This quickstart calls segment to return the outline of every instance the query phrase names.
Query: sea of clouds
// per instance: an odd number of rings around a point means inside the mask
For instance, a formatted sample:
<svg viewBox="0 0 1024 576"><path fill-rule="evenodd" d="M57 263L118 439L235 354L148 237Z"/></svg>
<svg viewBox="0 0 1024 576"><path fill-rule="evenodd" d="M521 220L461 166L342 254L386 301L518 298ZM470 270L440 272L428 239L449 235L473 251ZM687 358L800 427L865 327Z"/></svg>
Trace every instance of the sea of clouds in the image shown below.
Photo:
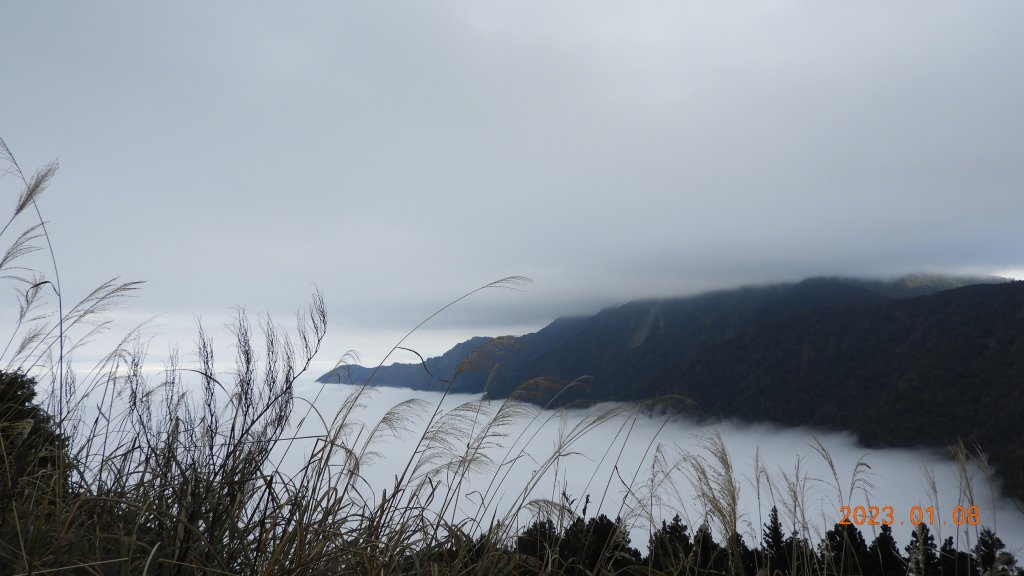
<svg viewBox="0 0 1024 576"><path fill-rule="evenodd" d="M865 449L850 434L728 421L704 424L686 416L651 415L621 404L602 404L584 409L542 410L532 406L485 402L473 395L454 395L397 388L365 388L309 382L297 385L291 436L300 437L274 455L281 470L299 469L317 448L317 438L350 398L360 399L347 419L349 448L361 450L372 428L394 405L416 403L403 433L378 435L367 451L375 455L359 469L359 489L372 505L394 489L396 478L434 472L430 484L438 486L434 507L450 500L449 519L476 518L484 527L496 518L526 526L534 509L521 504L538 498L562 502L579 514L589 494L588 517L602 512L613 518L621 515L629 525L633 546L645 551L652 520L657 524L678 514L692 530L704 522L717 526L697 487L702 483L692 463L705 462L714 484L723 465L709 451L718 441L726 449L740 497L738 530L749 545L758 542L772 504L778 506L785 529L797 528L815 540L842 518L841 505L893 507L895 536L902 547L911 539L913 506L934 507L934 522L929 524L938 544L951 535L961 548L973 546L977 528L956 527L953 507L977 505L982 525L992 527L1013 552L1024 546L1024 515L998 491L976 465L963 470L943 452L921 449ZM490 460L464 476L444 467L459 455L499 409L512 416L481 452ZM432 421L441 434L432 442L419 440ZM869 543L878 527L860 527ZM966 501L966 492L973 493L973 502ZM800 504L794 513L794 492Z"/></svg>

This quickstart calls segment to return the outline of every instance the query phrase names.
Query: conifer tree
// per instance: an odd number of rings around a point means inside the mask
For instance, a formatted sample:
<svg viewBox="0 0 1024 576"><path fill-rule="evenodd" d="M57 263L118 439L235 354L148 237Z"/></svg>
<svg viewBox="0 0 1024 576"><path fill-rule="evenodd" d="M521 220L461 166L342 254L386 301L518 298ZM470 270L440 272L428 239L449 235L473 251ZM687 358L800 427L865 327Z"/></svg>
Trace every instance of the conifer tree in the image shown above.
<svg viewBox="0 0 1024 576"><path fill-rule="evenodd" d="M863 574L863 567L869 563L868 548L860 531L853 524L835 524L832 530L827 531L824 539L821 544L822 552L822 564L830 567L835 574L857 576Z"/></svg>
<svg viewBox="0 0 1024 576"><path fill-rule="evenodd" d="M977 563L972 555L966 552L955 549L953 537L950 536L945 539L939 551L940 572L944 576L977 576L978 572Z"/></svg>
<svg viewBox="0 0 1024 576"><path fill-rule="evenodd" d="M865 576L905 576L907 572L907 563L901 555L897 544L892 534L892 528L888 525L882 525L879 533L868 548L868 555L869 559L865 568Z"/></svg>
<svg viewBox="0 0 1024 576"><path fill-rule="evenodd" d="M767 560L769 572L773 574L778 571L785 575L789 575L790 561L786 552L785 537L779 517L777 507L773 506L770 512L768 523L764 525L762 535L762 549Z"/></svg>
<svg viewBox="0 0 1024 576"><path fill-rule="evenodd" d="M997 567L997 561L1001 552L1005 549L1005 544L995 535L994 531L984 526L979 533L978 540L974 548L974 552L981 574L987 574Z"/></svg>
<svg viewBox="0 0 1024 576"><path fill-rule="evenodd" d="M678 571L684 568L693 549L693 545L688 534L688 526L684 525L678 513L669 524L662 520L662 525L651 537L649 541L649 562L653 569L660 571Z"/></svg>
<svg viewBox="0 0 1024 576"><path fill-rule="evenodd" d="M926 523L919 523L912 533L911 540L905 549L909 557L910 572L916 576L939 576L939 560L933 536Z"/></svg>

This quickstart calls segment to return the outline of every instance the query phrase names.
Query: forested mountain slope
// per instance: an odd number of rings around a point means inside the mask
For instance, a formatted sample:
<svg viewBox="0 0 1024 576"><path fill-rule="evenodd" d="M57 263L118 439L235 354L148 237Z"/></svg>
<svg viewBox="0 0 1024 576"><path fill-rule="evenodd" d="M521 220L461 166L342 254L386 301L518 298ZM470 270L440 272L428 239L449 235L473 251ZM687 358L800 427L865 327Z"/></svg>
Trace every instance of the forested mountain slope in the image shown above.
<svg viewBox="0 0 1024 576"><path fill-rule="evenodd" d="M460 344L443 356L420 364L383 367L374 377L374 383L442 390L453 380L453 390L504 397L523 390L523 383L545 380L547 387L533 387L522 397L542 404L645 399L665 395L680 395L693 402L692 411L702 417L723 417L850 430L869 446L944 446L960 440L984 449L1014 496L1024 497L1024 426L1018 425L1024 405L1024 282L969 284L968 280L910 277L894 282L817 278L797 283L722 291L684 298L638 301L604 310L588 318L560 319L537 333L494 340L476 339ZM355 366L344 382L364 383L372 371ZM561 386L582 376L585 381L555 396ZM324 381L338 381L340 372L322 376Z"/></svg>

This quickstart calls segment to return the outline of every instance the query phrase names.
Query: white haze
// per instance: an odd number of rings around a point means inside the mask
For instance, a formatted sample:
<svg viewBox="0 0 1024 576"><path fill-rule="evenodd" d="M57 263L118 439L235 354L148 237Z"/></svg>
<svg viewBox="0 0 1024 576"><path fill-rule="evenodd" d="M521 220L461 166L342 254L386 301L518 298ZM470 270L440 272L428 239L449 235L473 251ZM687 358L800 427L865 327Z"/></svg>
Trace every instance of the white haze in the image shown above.
<svg viewBox="0 0 1024 576"><path fill-rule="evenodd" d="M901 548L908 543L912 529L909 517L911 506L934 506L938 517L931 527L937 543L952 535L960 548L973 546L977 533L954 527L951 512L954 506L962 503L960 478L952 461L931 450L865 449L849 434L726 421L710 426L679 417L666 423L664 418L638 416L634 421L621 416L587 432L538 483L528 498L559 498L563 491L576 501L575 510L580 512L584 495L592 495L587 517L603 512L612 518L621 515L628 518L633 545L645 553L650 524L631 514L630 491L644 500L658 522L679 514L692 531L704 521L706 512L695 495L687 466L673 476L673 486L666 484L659 492L661 502L648 500L645 492L655 445L661 444L670 463L682 452L708 457L702 443L712 434L720 434L729 452L741 495L739 531L750 546L757 545L774 497L786 530L793 528L785 486L791 479L800 484L810 536L816 540L839 520L840 504L894 506L897 521L892 530ZM605 404L587 410L537 411L510 424L501 447L488 451L496 465L481 471L458 489L456 518L477 518L487 525L493 513L500 519L545 459L555 451L559 429L568 430L594 411L616 406ZM400 475L425 424L421 422L408 434L376 446L381 459L361 470L363 494L372 502L379 502L384 489L391 493L396 475ZM983 525L993 527L1011 551L1018 552L1024 540L1024 517L1008 500L993 497L992 488L978 469L969 472ZM443 399L440 393L393 388L370 389L353 417L370 428L391 408L410 397L425 400L430 407L423 419L441 402L442 413L479 398L471 395L450 395ZM295 392L312 403L296 402L293 426L312 404L328 422L356 386L301 384ZM313 440L297 440L282 458L282 470L298 469L313 448ZM865 478L873 488L849 488L858 461L867 462ZM323 428L312 415L297 435L322 434ZM828 451L837 471L838 484L821 454L813 447L816 440ZM771 476L760 478L760 493L755 483L758 457ZM479 508L481 493L497 497L483 514ZM869 526L860 527L869 543L875 535ZM520 527L530 522L527 514L519 515ZM469 438L450 438L463 447ZM929 477L934 478L936 499L929 486ZM528 443L518 435L527 428ZM514 464L498 465L518 456ZM493 478L504 478L495 487Z"/></svg>

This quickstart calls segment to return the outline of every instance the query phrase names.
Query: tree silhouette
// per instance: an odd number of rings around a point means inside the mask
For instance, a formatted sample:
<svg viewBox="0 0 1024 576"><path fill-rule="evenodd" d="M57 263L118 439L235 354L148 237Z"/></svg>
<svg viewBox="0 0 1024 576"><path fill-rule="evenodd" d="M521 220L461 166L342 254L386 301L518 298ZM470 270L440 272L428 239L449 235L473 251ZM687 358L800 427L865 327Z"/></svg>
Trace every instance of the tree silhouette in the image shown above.
<svg viewBox="0 0 1024 576"><path fill-rule="evenodd" d="M773 506L770 511L768 523L763 526L762 539L762 549L767 560L769 573L774 574L777 570L784 576L788 576L790 568L790 559L787 554L785 537L779 517L777 507Z"/></svg>
<svg viewBox="0 0 1024 576"><path fill-rule="evenodd" d="M852 524L835 524L832 530L827 531L821 545L823 564L830 567L834 573L841 575L858 576L863 574L863 567L870 563L869 559L868 548L860 531Z"/></svg>
<svg viewBox="0 0 1024 576"><path fill-rule="evenodd" d="M944 541L939 551L940 570L943 576L978 576L978 571L977 562L971 554L956 549L954 545L953 537L947 537Z"/></svg>
<svg viewBox="0 0 1024 576"><path fill-rule="evenodd" d="M551 519L538 519L521 533L516 539L516 551L521 554L543 560L556 551L560 540L560 534Z"/></svg>
<svg viewBox="0 0 1024 576"><path fill-rule="evenodd" d="M683 524L678 513L669 524L662 520L662 526L652 534L649 541L648 560L653 570L684 573L691 554L693 550L693 544L688 533L688 526Z"/></svg>
<svg viewBox="0 0 1024 576"><path fill-rule="evenodd" d="M907 563L901 555L897 544L892 534L892 528L888 525L882 525L879 533L868 548L869 563L865 568L865 576L905 576L907 572Z"/></svg>
<svg viewBox="0 0 1024 576"><path fill-rule="evenodd" d="M559 546L559 555L569 573L591 573L599 571L599 567L611 566L615 570L640 562L640 553L629 546L630 539L620 520L613 521L603 514L585 522L579 517L566 528Z"/></svg>
<svg viewBox="0 0 1024 576"><path fill-rule="evenodd" d="M69 470L65 463L67 456L67 439L57 431L53 418L35 404L35 380L19 372L0 372L0 467L0 529L4 526L12 509L12 504L31 486L32 498L42 496L55 498L61 490L66 493L69 487ZM50 491L40 491L42 486L52 487Z"/></svg>
<svg viewBox="0 0 1024 576"><path fill-rule="evenodd" d="M1005 544L995 535L994 531L984 526L979 533L978 540L974 548L974 552L981 574L987 574L991 572L997 567L1000 554L1005 548Z"/></svg>
<svg viewBox="0 0 1024 576"><path fill-rule="evenodd" d="M917 525L912 533L911 540L905 549L909 557L910 572L916 576L939 576L939 560L933 535L925 522Z"/></svg>
<svg viewBox="0 0 1024 576"><path fill-rule="evenodd" d="M729 551L721 547L714 539L710 528L707 523L700 525L693 537L694 547L691 555L692 559L691 563L696 569L698 574L704 574L709 572L717 574L726 574L729 570Z"/></svg>

